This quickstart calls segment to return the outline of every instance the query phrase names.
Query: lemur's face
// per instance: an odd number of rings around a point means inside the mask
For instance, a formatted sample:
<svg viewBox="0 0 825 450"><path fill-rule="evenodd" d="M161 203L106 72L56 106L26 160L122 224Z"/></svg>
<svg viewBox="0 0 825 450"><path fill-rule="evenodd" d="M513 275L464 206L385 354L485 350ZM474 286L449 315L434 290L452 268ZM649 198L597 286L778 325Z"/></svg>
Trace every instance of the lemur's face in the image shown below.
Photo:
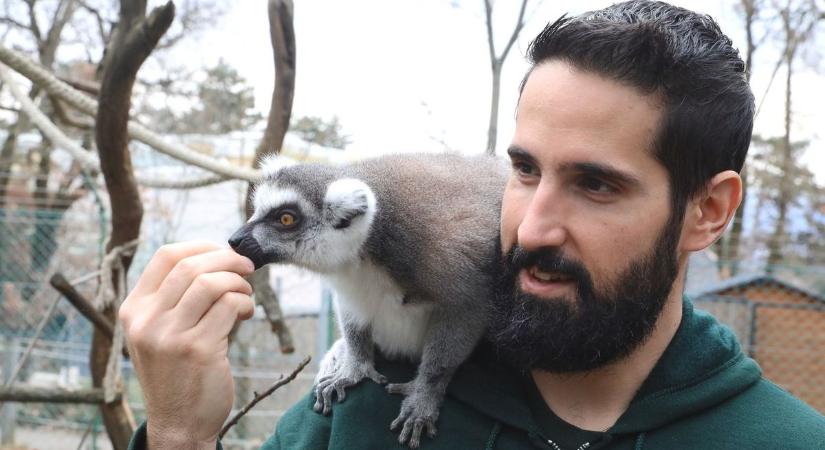
<svg viewBox="0 0 825 450"><path fill-rule="evenodd" d="M254 213L246 224L236 231L229 240L230 245L239 253L250 258L257 268L269 263L295 264L318 272L329 272L359 257L361 248L366 240L375 210L375 195L365 183L352 179L324 180L330 176L327 168L320 166L294 166L270 172L266 179L256 186L253 199Z"/></svg>

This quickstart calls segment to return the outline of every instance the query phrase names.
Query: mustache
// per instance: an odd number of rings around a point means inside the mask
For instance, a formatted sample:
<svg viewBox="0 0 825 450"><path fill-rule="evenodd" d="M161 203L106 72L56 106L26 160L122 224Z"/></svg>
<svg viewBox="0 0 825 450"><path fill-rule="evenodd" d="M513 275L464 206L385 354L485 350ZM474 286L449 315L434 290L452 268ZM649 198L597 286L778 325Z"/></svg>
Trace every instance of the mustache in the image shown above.
<svg viewBox="0 0 825 450"><path fill-rule="evenodd" d="M532 251L527 250L515 244L506 257L509 269L516 273L521 270L531 267L535 267L542 271L559 273L570 277L578 281L589 280L590 276L587 270L582 263L565 257L559 249L553 248L543 248Z"/></svg>

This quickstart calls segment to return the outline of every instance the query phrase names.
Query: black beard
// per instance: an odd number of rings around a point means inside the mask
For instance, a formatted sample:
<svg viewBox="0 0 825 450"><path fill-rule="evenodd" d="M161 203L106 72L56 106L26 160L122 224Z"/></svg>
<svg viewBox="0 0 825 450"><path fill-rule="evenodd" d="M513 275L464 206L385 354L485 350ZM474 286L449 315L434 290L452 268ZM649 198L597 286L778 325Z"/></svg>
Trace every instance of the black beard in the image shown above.
<svg viewBox="0 0 825 450"><path fill-rule="evenodd" d="M580 262L566 259L557 248L545 248L531 253L515 245L501 260L489 336L501 358L523 371L538 369L556 373L568 373L588 371L621 359L637 348L651 335L678 274L676 248L681 228L672 219L664 228L650 253L633 262L608 286L595 287L588 271ZM532 267L567 275L572 278L576 286L575 299L542 298L521 292L517 282L519 271Z"/></svg>

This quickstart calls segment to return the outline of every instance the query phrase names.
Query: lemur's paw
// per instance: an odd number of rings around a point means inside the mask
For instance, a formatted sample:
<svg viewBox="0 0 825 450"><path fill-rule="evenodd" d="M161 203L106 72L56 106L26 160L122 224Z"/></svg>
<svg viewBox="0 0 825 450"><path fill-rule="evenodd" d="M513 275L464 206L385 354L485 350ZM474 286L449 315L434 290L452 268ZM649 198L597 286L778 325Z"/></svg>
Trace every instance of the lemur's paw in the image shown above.
<svg viewBox="0 0 825 450"><path fill-rule="evenodd" d="M330 348L323 357L320 362L318 371L315 377L314 384L316 385L321 381L326 379L335 374L339 369L346 356L346 344L343 338L340 338L332 344Z"/></svg>
<svg viewBox="0 0 825 450"><path fill-rule="evenodd" d="M359 383L365 379L370 379L379 384L385 384L387 381L386 377L377 372L371 363L365 363L353 364L346 361L342 361L335 371L320 378L315 388L315 392L316 400L312 408L317 412L320 412L327 416L331 411L333 402L332 398L333 392L336 396L339 403L346 399L346 389Z"/></svg>
<svg viewBox="0 0 825 450"><path fill-rule="evenodd" d="M401 428L398 441L403 445L407 445L412 449L419 448L422 431L426 431L427 436L434 438L437 431L435 424L439 414L438 401L426 395L418 395L414 394L406 397L402 403L400 415L390 424L390 430L397 431L400 426ZM399 386L408 385L411 383L405 383Z"/></svg>

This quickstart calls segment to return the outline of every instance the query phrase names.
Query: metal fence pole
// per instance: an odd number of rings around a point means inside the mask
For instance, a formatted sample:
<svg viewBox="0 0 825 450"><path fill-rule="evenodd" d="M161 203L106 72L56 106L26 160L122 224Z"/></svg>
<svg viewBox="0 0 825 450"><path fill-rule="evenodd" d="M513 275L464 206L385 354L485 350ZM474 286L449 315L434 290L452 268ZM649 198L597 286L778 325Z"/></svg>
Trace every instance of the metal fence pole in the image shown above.
<svg viewBox="0 0 825 450"><path fill-rule="evenodd" d="M15 438L14 434L17 414L17 404L14 402L4 402L0 407L0 446L10 445L14 444ZM3 359L3 371L4 377L13 372L17 359L17 351L18 345L17 338L10 338L8 337L4 339L4 347L5 351Z"/></svg>
<svg viewBox="0 0 825 450"><path fill-rule="evenodd" d="M333 336L332 323L332 292L327 286L323 286L321 294L321 303L318 318L318 328L317 357L314 363L319 364L323 356L330 347L332 343Z"/></svg>

